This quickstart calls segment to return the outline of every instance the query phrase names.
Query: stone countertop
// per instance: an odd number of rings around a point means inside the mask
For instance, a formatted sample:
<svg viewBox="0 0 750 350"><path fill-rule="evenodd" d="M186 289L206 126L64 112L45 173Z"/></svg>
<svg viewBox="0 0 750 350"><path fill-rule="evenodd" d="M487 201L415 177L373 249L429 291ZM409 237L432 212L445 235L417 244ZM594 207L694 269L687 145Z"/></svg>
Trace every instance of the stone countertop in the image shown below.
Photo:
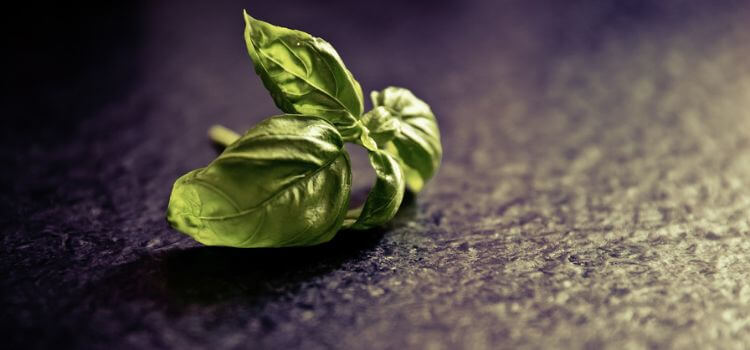
<svg viewBox="0 0 750 350"><path fill-rule="evenodd" d="M30 12L12 28L9 86L14 89L3 117L0 186L0 322L9 348L203 348L402 349L599 348L741 348L750 345L750 32L750 8L738 2L710 3L683 1L648 2L580 1L549 5L532 2L448 1L426 6L391 1L366 3L328 1L318 4L301 1L262 4L228 3L220 5L146 2L81 10L62 7ZM216 154L204 136L210 124L221 123L240 130L278 112L253 71L243 43L241 9L246 7L255 17L322 36L333 44L367 93L391 85L406 86L432 105L441 126L445 156L439 174L418 197L408 196L396 219L388 226L364 232L342 232L330 243L310 248L246 250L204 247L168 227L163 217L172 183L179 175L209 162ZM356 156L354 168L360 198L371 169Z"/></svg>

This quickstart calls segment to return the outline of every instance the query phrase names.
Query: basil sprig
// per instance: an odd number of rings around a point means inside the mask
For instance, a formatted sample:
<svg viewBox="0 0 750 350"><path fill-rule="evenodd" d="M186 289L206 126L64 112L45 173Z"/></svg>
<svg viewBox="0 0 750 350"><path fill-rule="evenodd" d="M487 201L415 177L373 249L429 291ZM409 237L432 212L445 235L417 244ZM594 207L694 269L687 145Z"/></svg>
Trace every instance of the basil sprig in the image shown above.
<svg viewBox="0 0 750 350"><path fill-rule="evenodd" d="M372 92L373 109L364 113L362 89L333 47L324 40L299 31L276 26L254 19L245 12L247 49L256 71L276 104L285 114L266 119L241 136L221 126L213 126L208 133L214 141L226 147L218 157L205 167L188 172L175 182L167 209L167 219L171 226L204 244L238 247L274 247L314 245L329 241L341 228L360 230L382 225L394 217L402 201L406 187L417 193L435 173L440 164L442 152L437 122L429 106L406 89L394 87ZM377 178L362 208L348 209L352 174L348 152L344 147L345 142L357 143L366 149Z"/></svg>

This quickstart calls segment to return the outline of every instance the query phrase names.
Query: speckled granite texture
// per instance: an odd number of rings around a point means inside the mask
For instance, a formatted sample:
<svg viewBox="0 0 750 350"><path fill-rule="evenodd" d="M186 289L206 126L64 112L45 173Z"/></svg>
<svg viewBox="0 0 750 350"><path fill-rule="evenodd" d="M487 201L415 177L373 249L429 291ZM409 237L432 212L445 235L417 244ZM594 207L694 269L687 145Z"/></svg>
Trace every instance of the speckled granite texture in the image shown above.
<svg viewBox="0 0 750 350"><path fill-rule="evenodd" d="M6 84L14 89L3 115L0 185L0 315L4 348L185 349L307 349L700 348L750 348L750 10L743 2L637 1L580 1L559 3L446 1L435 4L278 1L265 4L231 3L221 5L145 2L116 8L29 10L30 21L13 28ZM391 225L366 232L342 232L332 243L312 248L248 250L203 247L167 227L163 216L171 184L180 174L209 162L216 154L205 138L205 129L218 122L241 130L277 112L252 69L242 41L242 7L259 18L311 32L331 41L367 92L391 84L409 87L432 105L442 126L445 154L442 171L417 198L410 196ZM357 161L354 175L366 180L367 164Z"/></svg>

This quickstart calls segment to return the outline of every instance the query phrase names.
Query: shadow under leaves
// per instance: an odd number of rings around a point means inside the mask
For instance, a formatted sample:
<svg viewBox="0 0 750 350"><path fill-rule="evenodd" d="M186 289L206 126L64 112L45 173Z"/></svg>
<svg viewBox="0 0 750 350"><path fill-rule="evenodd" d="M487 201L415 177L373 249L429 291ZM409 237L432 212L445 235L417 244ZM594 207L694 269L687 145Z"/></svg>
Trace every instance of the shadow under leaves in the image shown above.
<svg viewBox="0 0 750 350"><path fill-rule="evenodd" d="M245 249L202 246L141 256L137 261L126 264L96 283L98 287L90 291L89 296L94 308L128 302L148 301L158 303L170 314L182 314L189 305L240 304L247 306L262 306L265 302L297 293L306 282L341 268L344 264L365 258L372 253L387 231L403 226L415 217L416 201L413 194L408 193L395 218L386 226L364 231L341 230L329 243L309 247Z"/></svg>

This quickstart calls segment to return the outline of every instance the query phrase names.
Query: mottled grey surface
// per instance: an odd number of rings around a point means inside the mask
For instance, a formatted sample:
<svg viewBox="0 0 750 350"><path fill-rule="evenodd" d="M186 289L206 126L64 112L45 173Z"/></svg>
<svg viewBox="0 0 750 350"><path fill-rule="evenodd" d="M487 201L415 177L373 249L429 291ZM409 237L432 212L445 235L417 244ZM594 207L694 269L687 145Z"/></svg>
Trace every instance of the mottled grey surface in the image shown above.
<svg viewBox="0 0 750 350"><path fill-rule="evenodd" d="M430 7L392 3L353 4L332 2L299 3L203 5L146 3L104 12L64 33L95 38L80 42L75 35L59 36L42 50L20 39L16 71L39 80L18 79L19 102L10 110L17 122L3 129L2 161L11 169L1 174L0 317L6 344L13 348L259 348L486 349L509 348L748 348L750 344L750 10L741 3L583 1L552 4L447 1ZM312 248L248 250L202 247L166 226L164 212L172 181L182 173L208 163L216 154L204 137L206 128L217 122L242 130L277 111L253 71L242 40L241 8L246 7L258 18L311 32L331 41L367 92L391 84L409 87L434 107L443 132L445 158L439 174L418 197L409 196L392 225L367 232L342 232L332 243ZM360 179L371 169L360 159L354 168Z"/></svg>

